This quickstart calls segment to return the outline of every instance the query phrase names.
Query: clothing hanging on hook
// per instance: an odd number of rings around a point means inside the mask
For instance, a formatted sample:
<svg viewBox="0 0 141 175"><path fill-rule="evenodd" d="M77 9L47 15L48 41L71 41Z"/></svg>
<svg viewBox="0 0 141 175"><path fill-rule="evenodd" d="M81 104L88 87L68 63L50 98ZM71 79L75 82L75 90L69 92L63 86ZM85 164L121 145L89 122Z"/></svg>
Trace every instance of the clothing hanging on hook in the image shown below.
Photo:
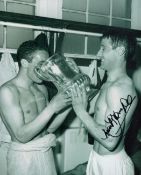
<svg viewBox="0 0 141 175"><path fill-rule="evenodd" d="M4 53L3 53L1 58L0 65L0 86L6 82L13 78L17 75L18 71L13 59L10 53L6 52ZM9 142L11 139L11 138L4 125L2 121L0 119L0 143L1 141L5 142Z"/></svg>
<svg viewBox="0 0 141 175"><path fill-rule="evenodd" d="M6 52L4 52L1 57L0 66L0 86L3 84L16 76L18 71L15 63L10 53Z"/></svg>
<svg viewBox="0 0 141 175"><path fill-rule="evenodd" d="M6 48L5 51L1 56L0 67L0 86L6 82L13 78L17 75L18 70L16 66L10 53L6 52ZM8 132L0 116L0 171L2 175L7 175L7 160L6 160L8 148L11 140L11 137Z"/></svg>

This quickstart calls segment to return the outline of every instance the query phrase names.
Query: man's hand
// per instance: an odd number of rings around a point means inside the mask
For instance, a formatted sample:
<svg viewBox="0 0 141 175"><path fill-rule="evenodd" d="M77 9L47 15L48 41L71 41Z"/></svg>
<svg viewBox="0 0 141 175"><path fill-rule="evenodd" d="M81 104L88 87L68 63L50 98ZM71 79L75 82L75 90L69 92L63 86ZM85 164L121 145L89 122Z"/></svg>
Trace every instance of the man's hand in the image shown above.
<svg viewBox="0 0 141 175"><path fill-rule="evenodd" d="M88 97L87 97L85 88L83 83L80 85L79 86L76 82L73 86L71 93L72 93L72 102L73 108L76 113L77 115L77 113L85 110L86 112L88 101Z"/></svg>
<svg viewBox="0 0 141 175"><path fill-rule="evenodd" d="M55 112L56 113L57 113L62 109L66 107L71 104L71 98L67 96L68 95L64 92L60 92L58 93L57 94L57 95L53 97L54 98L50 101L49 105L51 105L51 106Z"/></svg>

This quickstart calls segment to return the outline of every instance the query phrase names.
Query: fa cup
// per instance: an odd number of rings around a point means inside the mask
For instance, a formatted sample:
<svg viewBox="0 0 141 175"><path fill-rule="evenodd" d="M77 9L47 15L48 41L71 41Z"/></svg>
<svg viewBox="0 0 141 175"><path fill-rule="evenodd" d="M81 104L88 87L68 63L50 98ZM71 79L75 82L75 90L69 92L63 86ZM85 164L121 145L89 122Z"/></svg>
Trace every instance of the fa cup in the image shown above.
<svg viewBox="0 0 141 175"><path fill-rule="evenodd" d="M96 93L96 90L90 88L90 80L89 76L81 72L77 65L76 64L73 60L64 56L60 54L54 54L54 55L46 59L48 60L44 61L43 61L38 64L35 69L35 72L39 78L45 81L50 81L55 85L59 92L60 91L65 91L69 97L70 95L71 97L71 89L75 82L76 83L80 85L83 83L86 90L86 94L87 94L89 99L94 97Z"/></svg>

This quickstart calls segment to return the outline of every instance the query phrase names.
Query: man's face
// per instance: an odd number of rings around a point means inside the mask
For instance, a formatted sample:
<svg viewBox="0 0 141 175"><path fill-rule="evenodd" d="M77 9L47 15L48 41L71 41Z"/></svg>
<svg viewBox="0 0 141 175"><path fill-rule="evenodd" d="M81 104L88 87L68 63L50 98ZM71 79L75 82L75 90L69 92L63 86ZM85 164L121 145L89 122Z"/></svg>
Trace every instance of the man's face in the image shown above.
<svg viewBox="0 0 141 175"><path fill-rule="evenodd" d="M108 71L109 70L113 69L113 68L115 64L116 58L115 59L116 55L115 53L116 53L115 49L112 48L111 40L108 38L103 38L101 41L100 50L99 50L97 55L101 61L101 68Z"/></svg>
<svg viewBox="0 0 141 175"><path fill-rule="evenodd" d="M32 62L30 63L29 64L28 71L28 75L32 81L36 82L37 83L41 83L42 81L43 80L39 79L35 73L35 71L34 71L36 66L40 63L38 62L45 61L48 57L49 59L49 55L48 52L47 52L43 50L39 50L35 52L33 56Z"/></svg>

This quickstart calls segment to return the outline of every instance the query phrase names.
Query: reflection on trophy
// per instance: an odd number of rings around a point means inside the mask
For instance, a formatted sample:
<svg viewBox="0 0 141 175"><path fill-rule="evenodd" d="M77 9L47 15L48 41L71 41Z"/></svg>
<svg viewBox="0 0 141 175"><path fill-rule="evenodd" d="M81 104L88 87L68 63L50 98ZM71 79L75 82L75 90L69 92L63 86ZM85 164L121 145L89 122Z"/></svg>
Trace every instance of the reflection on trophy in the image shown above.
<svg viewBox="0 0 141 175"><path fill-rule="evenodd" d="M35 72L39 78L45 81L50 81L57 87L58 91L65 91L69 97L71 93L70 92L73 84L76 83L80 86L82 82L83 83L86 90L86 92L88 96L88 98L93 98L95 95L97 91L98 90L91 89L90 86L90 80L89 76L83 73L81 73L78 67L74 61L72 59L64 57L63 55L59 54L54 54L53 56L49 57L46 61L40 62L36 68L35 67Z"/></svg>

